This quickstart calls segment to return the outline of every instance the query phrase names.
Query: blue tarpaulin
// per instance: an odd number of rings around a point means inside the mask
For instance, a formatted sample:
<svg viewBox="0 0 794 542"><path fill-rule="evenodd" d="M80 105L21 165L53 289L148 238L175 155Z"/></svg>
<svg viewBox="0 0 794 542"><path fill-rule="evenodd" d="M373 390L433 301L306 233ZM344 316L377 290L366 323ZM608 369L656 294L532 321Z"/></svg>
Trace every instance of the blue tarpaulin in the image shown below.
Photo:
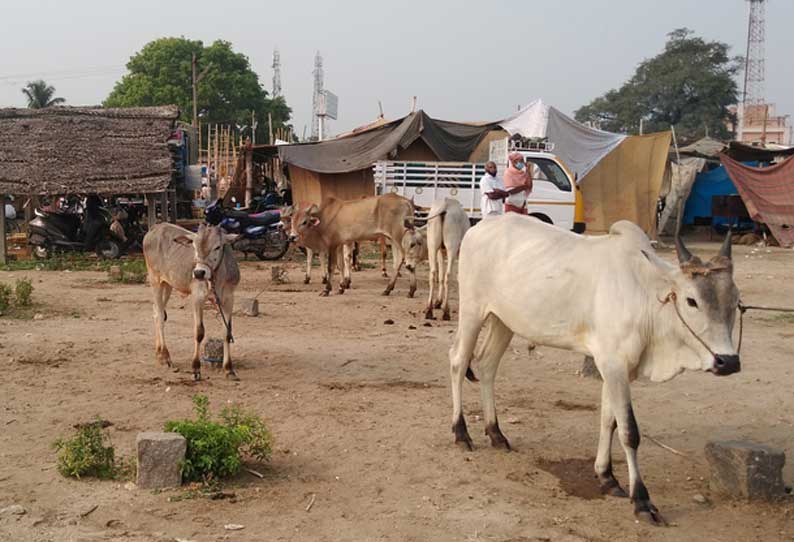
<svg viewBox="0 0 794 542"><path fill-rule="evenodd" d="M728 175L727 171L722 165L709 171L705 171L698 174L692 187L690 195L686 203L683 223L689 225L694 223L696 218L711 218L712 196L719 195L738 195L738 191ZM727 221L726 217L720 217L716 220L711 220L714 224ZM757 162L747 162L748 165L756 166Z"/></svg>

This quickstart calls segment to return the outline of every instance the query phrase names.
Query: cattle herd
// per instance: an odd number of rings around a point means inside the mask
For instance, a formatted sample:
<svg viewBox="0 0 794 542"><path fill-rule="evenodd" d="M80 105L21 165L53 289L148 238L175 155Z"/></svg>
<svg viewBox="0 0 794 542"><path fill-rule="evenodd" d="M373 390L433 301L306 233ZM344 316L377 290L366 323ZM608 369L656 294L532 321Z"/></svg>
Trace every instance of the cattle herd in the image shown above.
<svg viewBox="0 0 794 542"><path fill-rule="evenodd" d="M514 334L538 344L590 354L603 378L599 443L594 467L604 494L630 498L636 517L657 525L666 522L651 501L636 459L641 436L632 408L629 384L639 376L665 382L687 369L727 376L740 370L739 356L731 338L740 296L733 279L730 233L717 256L705 262L690 253L676 232L677 266L657 257L645 233L630 221L613 224L608 235L588 238L516 213L486 219L470 229L468 216L455 199L438 200L429 211L426 227L416 227L414 203L400 196L391 194L347 201L331 198L318 205L298 205L282 213L292 240L306 249L308 283L313 252L320 255L324 285L321 296L332 292L333 270L338 267L342 276L338 294L351 287L354 243L376 239L391 246L395 264L383 295L390 295L404 265L410 277L409 297L416 292L416 269L421 260L429 260L429 292L425 316L432 320L434 308L440 308L444 319L450 319L449 279L454 262L458 258L459 322L449 353L455 443L472 450L462 408L463 378L479 382L486 432L495 448L511 449L499 426L494 399L494 383L499 363ZM170 224L159 224L145 236L144 253L154 300L156 360L172 365L165 339L166 305L173 288L191 296L195 322L195 348L192 363L194 379L201 379L199 351L204 335L202 308L209 298L218 306L226 328L223 367L228 377L236 378L230 354L234 292L241 276L230 245L234 237L213 226L201 226L196 234ZM629 492L624 491L612 471L611 443L616 430L627 460Z"/></svg>

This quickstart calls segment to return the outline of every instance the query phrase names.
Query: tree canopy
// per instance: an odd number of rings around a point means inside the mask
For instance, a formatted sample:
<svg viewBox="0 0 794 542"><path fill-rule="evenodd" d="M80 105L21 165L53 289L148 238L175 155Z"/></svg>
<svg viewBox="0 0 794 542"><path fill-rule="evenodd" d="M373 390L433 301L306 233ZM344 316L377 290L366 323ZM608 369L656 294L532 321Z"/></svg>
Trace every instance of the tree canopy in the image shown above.
<svg viewBox="0 0 794 542"><path fill-rule="evenodd" d="M268 125L268 113L271 113L274 129L286 126L292 112L282 97L271 99L261 85L246 56L233 50L229 42L218 40L206 47L200 40L181 38L161 38L148 43L130 59L127 65L128 73L117 83L103 105L107 107L127 107L175 104L180 107L182 119L189 123L192 119L192 56L195 52L197 60L197 74L205 73L198 85L198 109L202 124L211 123L233 124L250 126L252 110L257 122L257 142L267 141Z"/></svg>
<svg viewBox="0 0 794 542"><path fill-rule="evenodd" d="M645 133L670 129L671 125L675 126L678 137L684 140L692 140L704 136L706 132L713 137L728 138L733 134L726 124L736 120L728 109L729 105L736 104L738 91L735 76L741 67L741 57L729 57L729 45L716 41L707 41L695 36L691 30L682 27L668 34L668 40L662 53L641 63L632 77L618 89L611 90L575 112L575 119L581 122L590 122L601 129L613 132L635 134L639 132L640 119L643 119Z"/></svg>
<svg viewBox="0 0 794 542"><path fill-rule="evenodd" d="M65 99L61 97L55 97L55 88L49 85L43 80L28 82L26 86L22 88L22 92L26 97L28 101L28 108L35 109L39 109L53 106L65 103Z"/></svg>

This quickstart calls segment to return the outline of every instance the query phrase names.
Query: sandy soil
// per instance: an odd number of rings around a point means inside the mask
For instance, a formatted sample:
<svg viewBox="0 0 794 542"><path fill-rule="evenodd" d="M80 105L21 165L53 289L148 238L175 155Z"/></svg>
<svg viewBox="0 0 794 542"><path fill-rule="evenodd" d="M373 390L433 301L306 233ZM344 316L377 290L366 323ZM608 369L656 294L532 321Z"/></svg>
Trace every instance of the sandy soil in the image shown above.
<svg viewBox="0 0 794 542"><path fill-rule="evenodd" d="M427 328L422 318L424 283L416 299L407 299L405 278L390 299L379 296L385 282L373 268L354 274L354 289L343 296L318 297L319 284L302 285L299 261L288 263L290 283L271 286L269 264L245 262L238 299L266 289L259 299L264 314L255 319L236 315L234 355L241 380L234 383L205 368L206 381L194 385L189 376L192 317L179 296L172 297L166 333L172 355L182 371L175 374L155 365L150 298L146 285L109 285L103 272L0 272L1 281L31 276L43 321L0 319L0 365L5 369L0 389L0 508L18 503L28 511L24 516L0 516L0 541L149 540L494 541L569 541L794 540L794 503L766 505L729 502L710 492L703 448L709 439L748 438L790 451L794 446L794 399L791 395L794 323L756 312L746 317L742 374L720 379L704 374L685 374L664 385L639 382L632 387L640 431L688 455L676 456L645 439L640 449L641 468L654 501L673 526L663 529L635 523L628 500L598 496L591 466L597 443L599 381L578 376L582 356L541 347L529 354L525 340L515 339L502 364L497 383L497 402L504 431L514 447L513 454L491 449L485 436L476 385L466 384L464 402L476 450L468 454L452 445L447 351L456 322L434 322ZM216 409L232 400L265 416L278 440L271 464L250 466L266 474L263 480L244 472L224 485L234 500L174 499L185 491L147 492L121 482L64 479L56 472L52 441L98 415L114 424L109 430L119 456L132 456L137 432L161 429L166 420L191 415L191 394L206 393ZM794 305L794 252L735 247L736 279L747 303ZM208 336L220 336L221 323L213 313L208 318ZM617 477L627 479L621 450L614 447ZM223 529L229 522L246 526L238 532ZM794 466L784 469L787 482L794 482ZM692 501L695 494L707 496L706 505Z"/></svg>

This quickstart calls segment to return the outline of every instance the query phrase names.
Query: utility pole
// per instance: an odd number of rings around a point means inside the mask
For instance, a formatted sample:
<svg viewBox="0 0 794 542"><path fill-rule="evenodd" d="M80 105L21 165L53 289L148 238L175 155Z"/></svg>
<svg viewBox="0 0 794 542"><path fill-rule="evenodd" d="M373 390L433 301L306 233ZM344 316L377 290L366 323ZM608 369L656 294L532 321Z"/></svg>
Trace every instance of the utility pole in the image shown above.
<svg viewBox="0 0 794 542"><path fill-rule="evenodd" d="M210 62L197 76L197 61L196 54L192 52L192 59L191 63L192 67L192 106L193 110L192 121L192 125L194 128L198 128L198 112L197 105L198 83L204 78L211 66Z"/></svg>

